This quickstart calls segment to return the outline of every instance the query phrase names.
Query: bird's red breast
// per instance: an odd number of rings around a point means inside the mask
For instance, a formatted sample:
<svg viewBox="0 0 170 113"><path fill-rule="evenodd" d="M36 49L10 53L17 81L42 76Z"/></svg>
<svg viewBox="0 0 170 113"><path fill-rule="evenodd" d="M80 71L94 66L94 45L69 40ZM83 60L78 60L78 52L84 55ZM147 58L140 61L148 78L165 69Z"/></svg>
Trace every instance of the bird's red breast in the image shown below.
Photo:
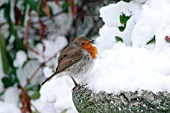
<svg viewBox="0 0 170 113"><path fill-rule="evenodd" d="M96 47L91 44L90 40L88 40L84 41L84 42L81 47L83 48L81 49L84 49L88 51L93 59L96 59L97 58L97 54L98 52Z"/></svg>

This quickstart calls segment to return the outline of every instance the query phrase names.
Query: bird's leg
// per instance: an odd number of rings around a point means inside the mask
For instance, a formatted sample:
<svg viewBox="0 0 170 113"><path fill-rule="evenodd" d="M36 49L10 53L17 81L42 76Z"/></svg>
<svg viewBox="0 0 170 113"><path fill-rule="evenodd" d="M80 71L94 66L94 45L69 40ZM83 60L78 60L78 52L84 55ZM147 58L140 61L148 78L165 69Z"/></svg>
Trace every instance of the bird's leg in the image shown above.
<svg viewBox="0 0 170 113"><path fill-rule="evenodd" d="M80 89L80 84L77 83L73 77L70 78L73 80L73 81L75 85L75 88L74 86L73 90L78 89Z"/></svg>

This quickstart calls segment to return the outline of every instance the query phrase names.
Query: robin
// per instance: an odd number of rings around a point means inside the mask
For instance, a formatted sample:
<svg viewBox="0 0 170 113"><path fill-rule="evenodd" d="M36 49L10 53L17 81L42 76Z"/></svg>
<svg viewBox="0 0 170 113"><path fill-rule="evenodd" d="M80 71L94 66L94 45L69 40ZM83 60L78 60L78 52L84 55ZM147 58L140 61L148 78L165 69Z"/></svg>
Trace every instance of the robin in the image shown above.
<svg viewBox="0 0 170 113"><path fill-rule="evenodd" d="M90 40L83 36L81 37L76 38L73 42L60 52L60 54L58 58L58 65L55 72L43 82L42 81L42 85L44 84L52 78L57 74L58 77L60 77L64 75L69 75L73 81L75 85L75 87L74 88L78 86L79 88L80 86L75 80L75 78L83 78L83 75L85 75L92 69L94 64L94 60L96 59L97 55L97 48L91 44L95 40Z"/></svg>

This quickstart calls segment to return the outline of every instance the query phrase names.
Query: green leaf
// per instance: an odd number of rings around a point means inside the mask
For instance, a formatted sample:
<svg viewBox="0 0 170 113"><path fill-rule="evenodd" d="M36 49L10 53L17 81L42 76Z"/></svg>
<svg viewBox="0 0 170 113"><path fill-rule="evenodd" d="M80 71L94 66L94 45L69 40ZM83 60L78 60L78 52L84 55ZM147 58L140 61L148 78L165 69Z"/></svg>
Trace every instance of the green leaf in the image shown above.
<svg viewBox="0 0 170 113"><path fill-rule="evenodd" d="M68 109L64 109L61 113L67 113Z"/></svg>
<svg viewBox="0 0 170 113"><path fill-rule="evenodd" d="M117 36L115 36L115 38L117 42L120 41L123 43L123 41L121 37Z"/></svg>
<svg viewBox="0 0 170 113"><path fill-rule="evenodd" d="M26 91L39 91L41 86L39 85L41 84L36 84L38 85L34 85L30 86L30 84L26 89Z"/></svg>
<svg viewBox="0 0 170 113"><path fill-rule="evenodd" d="M119 30L122 32L125 30L127 21L129 20L131 16L126 16L126 15L122 13L119 18L120 18L120 22L122 25L123 26L119 26Z"/></svg>
<svg viewBox="0 0 170 113"><path fill-rule="evenodd" d="M4 87L5 88L9 88L7 87L13 86L13 82L9 79L11 78L3 77L2 80Z"/></svg>
<svg viewBox="0 0 170 113"><path fill-rule="evenodd" d="M37 92L36 92L29 97L34 100L35 100L39 98L40 96L40 94L38 90Z"/></svg>
<svg viewBox="0 0 170 113"><path fill-rule="evenodd" d="M62 10L66 12L68 12L69 5L68 1L64 1L66 2L63 2L62 6Z"/></svg>
<svg viewBox="0 0 170 113"><path fill-rule="evenodd" d="M6 7L6 3L5 3L0 6L0 10L5 8Z"/></svg>
<svg viewBox="0 0 170 113"><path fill-rule="evenodd" d="M39 7L39 11L37 8L39 3L39 1L31 0L26 0L26 3L29 4L30 8L31 6L31 9L39 13L40 17L42 17L46 16L46 15L42 9L43 5L43 2L45 1L42 1ZM53 12L51 7L49 5L51 15L53 15Z"/></svg>
<svg viewBox="0 0 170 113"><path fill-rule="evenodd" d="M3 70L5 74L7 74L9 69L9 63L6 50L6 46L5 39L1 32L0 33L0 48L2 60Z"/></svg>
<svg viewBox="0 0 170 113"><path fill-rule="evenodd" d="M11 66L9 69L9 71L7 75L2 78L2 83L3 81L4 88L7 88L14 85L15 83L19 83L19 80L16 74L16 68L15 68Z"/></svg>
<svg viewBox="0 0 170 113"><path fill-rule="evenodd" d="M10 16L10 12L11 8L10 7L11 1L10 1L5 5L4 16L6 18L7 22L9 25L9 29L12 33L13 26L13 23Z"/></svg>
<svg viewBox="0 0 170 113"><path fill-rule="evenodd" d="M16 39L14 42L15 42L15 46L17 50L22 50L26 52L27 53L25 45L24 47L23 39L17 38ZM14 31L16 34L15 33L15 37L18 37L18 34L16 32L16 30Z"/></svg>
<svg viewBox="0 0 170 113"><path fill-rule="evenodd" d="M131 1L132 0L123 0L121 1L127 2L127 3Z"/></svg>
<svg viewBox="0 0 170 113"><path fill-rule="evenodd" d="M30 4L28 5L32 8L31 9L36 11L37 9L38 2L37 2L33 0L26 0L27 4Z"/></svg>
<svg viewBox="0 0 170 113"><path fill-rule="evenodd" d="M155 35L151 40L146 43L148 44L152 44L156 42Z"/></svg>
<svg viewBox="0 0 170 113"><path fill-rule="evenodd" d="M119 31L123 32L125 30L126 26L122 26L118 27L119 29Z"/></svg>
<svg viewBox="0 0 170 113"><path fill-rule="evenodd" d="M128 20L129 20L131 16L126 16L126 15L122 13L120 16L120 23L122 24L126 24Z"/></svg>

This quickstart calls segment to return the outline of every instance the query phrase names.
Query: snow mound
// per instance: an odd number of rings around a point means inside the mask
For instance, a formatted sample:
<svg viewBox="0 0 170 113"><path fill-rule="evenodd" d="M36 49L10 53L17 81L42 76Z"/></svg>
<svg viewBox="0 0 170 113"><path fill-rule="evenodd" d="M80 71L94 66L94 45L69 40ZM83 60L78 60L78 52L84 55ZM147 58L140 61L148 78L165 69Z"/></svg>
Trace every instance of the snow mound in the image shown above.
<svg viewBox="0 0 170 113"><path fill-rule="evenodd" d="M138 2L136 1L132 1L128 3L122 1L115 4L111 4L100 9L100 14L105 24L99 31L100 37L97 38L96 43L99 50L99 54L96 63L94 71L87 81L88 87L98 92L101 91L105 91L111 93L117 93L121 91L126 91L147 90L155 92L164 91L170 91L169 83L170 77L170 66L169 62L170 54L170 45L165 39L166 36L170 36L170 20L168 15L170 15L170 0L143 0ZM129 18L126 23L126 26L121 23L121 14ZM116 40L116 36L121 37L124 44L120 43ZM125 26L125 29L121 31L119 27L123 27L121 26ZM149 44L150 41L155 39L155 43Z"/></svg>
<svg viewBox="0 0 170 113"><path fill-rule="evenodd" d="M105 91L109 93L117 93L121 91L130 91L143 90L147 90L155 92L164 91L170 91L170 86L168 85L170 80L170 50L169 48L159 53L150 52L148 49L144 48L132 47L126 46L122 43L116 43L114 47L111 49L103 51L100 55L96 61L93 73L92 74L90 78L89 76L87 80L88 84L88 87L98 92L101 91Z"/></svg>

